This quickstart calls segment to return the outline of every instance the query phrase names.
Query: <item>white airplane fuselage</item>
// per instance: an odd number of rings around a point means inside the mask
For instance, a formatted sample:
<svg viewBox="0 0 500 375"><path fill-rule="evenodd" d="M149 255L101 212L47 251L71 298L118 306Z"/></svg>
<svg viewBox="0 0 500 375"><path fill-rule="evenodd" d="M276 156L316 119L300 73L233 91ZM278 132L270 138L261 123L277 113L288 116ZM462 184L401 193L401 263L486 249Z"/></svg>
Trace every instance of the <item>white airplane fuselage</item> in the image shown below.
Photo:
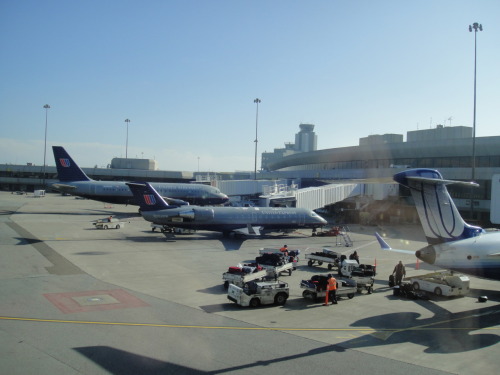
<svg viewBox="0 0 500 375"><path fill-rule="evenodd" d="M439 267L453 270L471 275L498 280L500 280L500 232L481 234L481 235L461 240L428 246L416 252L416 257L427 263L435 265ZM492 252L492 249L498 249L496 253Z"/></svg>

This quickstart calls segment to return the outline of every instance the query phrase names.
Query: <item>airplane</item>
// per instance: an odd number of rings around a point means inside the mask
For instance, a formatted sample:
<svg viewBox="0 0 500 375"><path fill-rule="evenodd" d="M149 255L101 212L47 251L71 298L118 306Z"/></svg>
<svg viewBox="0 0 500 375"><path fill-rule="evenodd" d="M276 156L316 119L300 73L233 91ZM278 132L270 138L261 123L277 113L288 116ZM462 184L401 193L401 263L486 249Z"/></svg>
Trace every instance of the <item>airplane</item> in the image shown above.
<svg viewBox="0 0 500 375"><path fill-rule="evenodd" d="M130 190L123 181L98 181L90 179L76 163L62 146L53 146L53 150L59 182L50 185L56 190L61 192L102 202L137 205ZM220 190L214 187L200 184L178 183L151 183L171 204L180 205L194 204L205 205L216 205L225 204L229 200L228 196L220 192Z"/></svg>
<svg viewBox="0 0 500 375"><path fill-rule="evenodd" d="M446 187L449 184L458 184L473 187L478 185L473 182L468 182L445 180L437 170L423 168L407 170L394 175L393 179L400 184L409 188L412 194L419 217L428 242L427 246L415 252L417 258L429 264L471 275L489 279L500 280L500 231L494 232L486 232L483 228L467 224L460 215ZM376 237L383 250L389 250L414 254L411 250L392 250L377 232Z"/></svg>
<svg viewBox="0 0 500 375"><path fill-rule="evenodd" d="M268 232L288 232L296 229L311 228L315 231L319 227L326 225L327 221L311 210L303 208L263 207L207 207L193 206L173 207L167 204L150 183L127 183L140 207L141 215L146 220L158 225L162 225L167 229L179 228L222 232L226 237L231 233L247 235L261 235Z"/></svg>

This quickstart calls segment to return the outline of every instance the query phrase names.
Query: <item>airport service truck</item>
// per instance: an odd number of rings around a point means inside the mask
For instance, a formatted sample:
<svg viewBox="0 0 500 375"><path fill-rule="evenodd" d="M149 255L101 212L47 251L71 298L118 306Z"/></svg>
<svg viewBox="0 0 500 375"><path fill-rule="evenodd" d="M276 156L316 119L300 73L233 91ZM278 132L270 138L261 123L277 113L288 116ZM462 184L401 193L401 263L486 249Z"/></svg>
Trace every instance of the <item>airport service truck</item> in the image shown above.
<svg viewBox="0 0 500 375"><path fill-rule="evenodd" d="M470 280L468 276L462 275L456 275L450 271L440 271L419 276L407 277L403 280L411 282L414 291L424 291L432 293L438 296L463 296L469 292L470 284Z"/></svg>
<svg viewBox="0 0 500 375"><path fill-rule="evenodd" d="M284 305L289 297L289 288L287 283L276 281L278 282L250 282L246 284L244 288L242 288L232 284L229 285L227 297L229 300L241 306L257 307L261 305L273 304L278 305Z"/></svg>
<svg viewBox="0 0 500 375"><path fill-rule="evenodd" d="M94 225L96 229L107 229L112 228L119 229L123 227L124 227L125 223L124 221L121 221L115 218L107 218L105 219L101 219L93 222L93 226Z"/></svg>

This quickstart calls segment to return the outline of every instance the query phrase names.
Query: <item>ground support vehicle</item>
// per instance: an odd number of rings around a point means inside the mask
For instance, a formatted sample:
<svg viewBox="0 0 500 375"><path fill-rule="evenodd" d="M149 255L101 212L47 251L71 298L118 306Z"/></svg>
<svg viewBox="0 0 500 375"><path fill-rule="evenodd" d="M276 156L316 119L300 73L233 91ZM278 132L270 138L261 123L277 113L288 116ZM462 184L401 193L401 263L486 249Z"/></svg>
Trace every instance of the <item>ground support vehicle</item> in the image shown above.
<svg viewBox="0 0 500 375"><path fill-rule="evenodd" d="M344 259L341 263L339 270L339 276L350 277L354 275L357 276L376 276L376 266L369 265L365 264L358 264L357 260Z"/></svg>
<svg viewBox="0 0 500 375"><path fill-rule="evenodd" d="M456 275L451 271L441 271L418 276L408 277L404 278L404 281L409 281L412 285L414 291L423 291L433 293L438 296L463 296L469 292L470 285L470 281L469 277L461 274Z"/></svg>
<svg viewBox="0 0 500 375"><path fill-rule="evenodd" d="M313 233L313 236L337 236L340 234L341 228L337 226L336 226L329 228L329 229L316 232Z"/></svg>
<svg viewBox="0 0 500 375"><path fill-rule="evenodd" d="M304 289L302 296L307 299L312 299L310 300L317 301L324 300L326 295L327 275L315 275L309 280L302 280L300 284L300 288ZM357 291L357 286L355 281L351 279L337 279L337 284L336 297L346 297L352 299Z"/></svg>
<svg viewBox="0 0 500 375"><path fill-rule="evenodd" d="M295 268L295 262L289 262L289 258L280 252L278 253L264 253L260 256L255 258L255 262L257 265L267 269L270 275L269 276L277 279L282 273L287 272L290 276Z"/></svg>
<svg viewBox="0 0 500 375"><path fill-rule="evenodd" d="M374 282L374 277L376 273L376 267L371 265L359 264L354 260L344 259L339 270L339 275L343 277L347 277L357 282L357 290L359 294L363 289L367 290L368 294L372 294Z"/></svg>
<svg viewBox="0 0 500 375"><path fill-rule="evenodd" d="M271 304L284 305L289 297L289 288L287 283L278 281L276 282L250 282L246 284L244 288L242 288L232 284L229 285L227 298L231 301L241 306L257 307L261 305Z"/></svg>
<svg viewBox="0 0 500 375"><path fill-rule="evenodd" d="M164 225L151 223L152 231L155 232L157 228L159 230L163 233L176 234L190 234L195 233L195 230L191 229L181 228L169 227Z"/></svg>
<svg viewBox="0 0 500 375"><path fill-rule="evenodd" d="M271 279L273 278L276 279L284 273L286 272L290 277L295 267L294 263L290 262L289 262L282 265L275 266L267 264L263 264L259 263L259 265L267 271L267 277Z"/></svg>
<svg viewBox="0 0 500 375"><path fill-rule="evenodd" d="M323 248L322 252L317 252L305 254L305 258L308 259L308 266L312 267L316 263L321 266L324 263L328 264L328 269L330 270L334 267L338 267L341 258L341 254L336 252L329 249Z"/></svg>
<svg viewBox="0 0 500 375"><path fill-rule="evenodd" d="M224 288L228 289L229 285L232 284L237 286L242 287L249 282L258 280L263 281L268 278L268 269L257 270L256 268L252 270L245 270L246 267L242 267L240 272L235 272L233 266L228 272L223 273L222 277L223 281Z"/></svg>
<svg viewBox="0 0 500 375"><path fill-rule="evenodd" d="M96 229L104 229L113 228L118 229L122 228L125 224L125 222L119 220L114 218L108 219L110 218L105 218L107 219L101 219L94 222L93 223Z"/></svg>
<svg viewBox="0 0 500 375"><path fill-rule="evenodd" d="M278 253L282 253L281 249L279 248L263 248L259 249L259 255L267 254ZM294 262L298 262L299 260L300 249L288 249L287 251L289 256L293 258Z"/></svg>

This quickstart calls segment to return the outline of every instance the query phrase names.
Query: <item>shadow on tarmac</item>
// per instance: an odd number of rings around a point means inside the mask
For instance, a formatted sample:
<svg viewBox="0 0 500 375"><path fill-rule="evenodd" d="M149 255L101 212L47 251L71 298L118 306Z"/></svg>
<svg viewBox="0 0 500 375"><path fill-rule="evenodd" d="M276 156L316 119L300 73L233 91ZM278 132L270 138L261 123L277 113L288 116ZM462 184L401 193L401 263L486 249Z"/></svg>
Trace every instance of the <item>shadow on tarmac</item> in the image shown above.
<svg viewBox="0 0 500 375"><path fill-rule="evenodd" d="M298 360L312 356L336 352L345 352L345 349L337 345L329 345L318 348L316 348L300 353L287 355L280 357L243 364L212 371L203 371L169 362L162 361L106 346L94 346L74 348L74 350L91 360L102 368L112 374L125 375L134 374L146 374L150 375L159 374L208 374L212 375L237 372L241 370L259 368L265 369L269 365L294 360Z"/></svg>
<svg viewBox="0 0 500 375"><path fill-rule="evenodd" d="M430 318L420 319L420 314L413 312L393 313L361 319L350 325L354 327L369 327L377 331L339 344L349 349L406 343L410 342L427 348L423 352L428 353L457 353L475 350L494 345L500 341L499 334L483 333L481 330L497 326L500 312L500 306L494 306L457 313L451 313L435 304L417 300L412 302L423 306L433 312L434 316Z"/></svg>

